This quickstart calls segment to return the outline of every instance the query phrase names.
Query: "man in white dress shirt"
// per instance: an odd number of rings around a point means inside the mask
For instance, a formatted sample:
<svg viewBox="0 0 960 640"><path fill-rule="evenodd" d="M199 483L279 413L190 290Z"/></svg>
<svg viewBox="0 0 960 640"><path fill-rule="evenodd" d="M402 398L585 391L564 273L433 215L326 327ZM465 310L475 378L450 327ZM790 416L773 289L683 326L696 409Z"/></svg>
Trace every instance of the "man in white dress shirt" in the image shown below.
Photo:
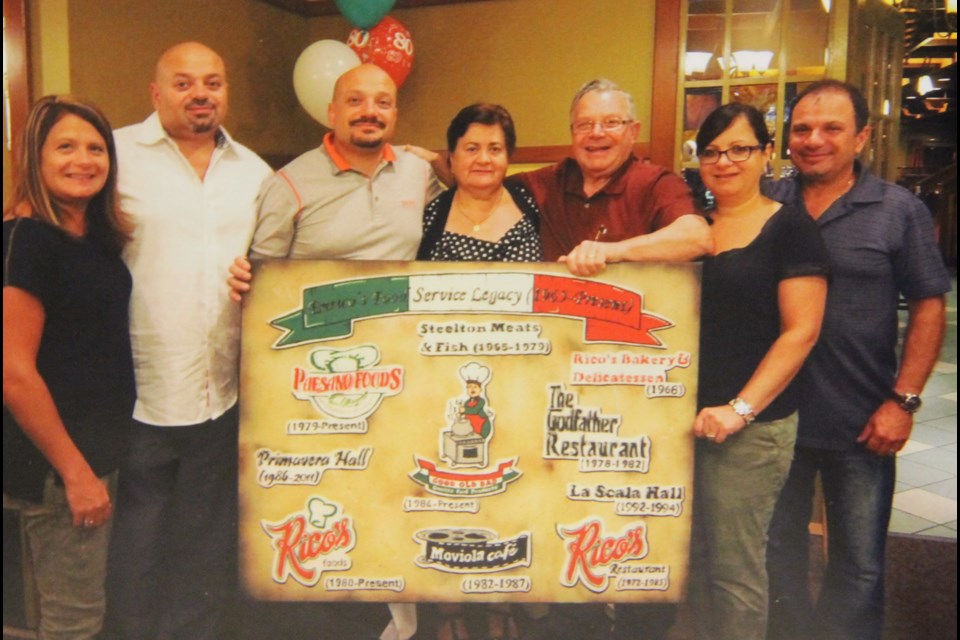
<svg viewBox="0 0 960 640"><path fill-rule="evenodd" d="M228 104L226 71L221 57L202 44L189 42L172 47L161 55L150 91L155 112L143 122L116 131L121 208L131 216L135 231L124 257L133 277L131 328L138 396L133 418L130 451L122 467L108 574L108 631L118 638L188 638L192 640L215 637L222 612L234 591L236 578L236 535L237 403L240 308L231 303L222 281L233 256L247 251L256 219L255 200L260 187L272 171L256 154L234 141L221 126Z"/></svg>

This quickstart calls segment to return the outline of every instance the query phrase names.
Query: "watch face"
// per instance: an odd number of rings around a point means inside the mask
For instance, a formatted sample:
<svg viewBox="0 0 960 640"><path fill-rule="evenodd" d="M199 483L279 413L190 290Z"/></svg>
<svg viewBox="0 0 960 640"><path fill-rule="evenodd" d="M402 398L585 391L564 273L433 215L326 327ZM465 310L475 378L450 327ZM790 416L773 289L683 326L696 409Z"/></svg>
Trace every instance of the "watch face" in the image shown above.
<svg viewBox="0 0 960 640"><path fill-rule="evenodd" d="M746 420L748 424L753 421L753 409L747 402L740 398L736 398L729 403L737 415L741 416Z"/></svg>
<svg viewBox="0 0 960 640"><path fill-rule="evenodd" d="M910 413L914 413L918 411L922 404L921 398L916 394L909 394L898 395L899 406L904 410Z"/></svg>

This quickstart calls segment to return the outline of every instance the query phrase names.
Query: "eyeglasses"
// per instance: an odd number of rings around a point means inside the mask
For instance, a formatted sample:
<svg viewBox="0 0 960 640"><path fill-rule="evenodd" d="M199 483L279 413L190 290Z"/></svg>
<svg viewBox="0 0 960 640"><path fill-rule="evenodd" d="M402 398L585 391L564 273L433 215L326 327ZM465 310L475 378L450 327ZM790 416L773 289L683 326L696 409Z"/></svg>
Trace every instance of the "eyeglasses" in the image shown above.
<svg viewBox="0 0 960 640"><path fill-rule="evenodd" d="M703 150L698 153L701 164L714 164L719 162L721 156L726 155L731 162L740 163L749 159L753 151L758 151L763 149L763 145L744 146L740 145L735 145L723 151L709 148Z"/></svg>
<svg viewBox="0 0 960 640"><path fill-rule="evenodd" d="M598 126L604 131L615 131L634 121L630 119L623 119L614 117L610 117L601 121L583 120L578 121L571 124L572 131L578 134L583 134L592 133L595 127Z"/></svg>

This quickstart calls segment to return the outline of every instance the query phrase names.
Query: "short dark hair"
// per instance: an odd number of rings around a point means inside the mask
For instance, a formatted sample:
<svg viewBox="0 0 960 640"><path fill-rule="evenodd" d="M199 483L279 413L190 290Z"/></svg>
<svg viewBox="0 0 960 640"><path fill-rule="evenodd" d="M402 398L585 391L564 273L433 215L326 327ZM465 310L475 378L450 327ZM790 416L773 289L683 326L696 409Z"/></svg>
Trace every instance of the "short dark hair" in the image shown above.
<svg viewBox="0 0 960 640"><path fill-rule="evenodd" d="M702 153L714 140L731 126L736 119L743 117L752 129L760 145L765 149L772 141L763 117L759 110L749 104L735 103L729 103L716 109L707 116L700 128L696 136L697 154Z"/></svg>
<svg viewBox="0 0 960 640"><path fill-rule="evenodd" d="M508 155L512 154L516 146L516 134L514 124L510 113L500 105L488 103L476 103L461 109L451 122L447 130L447 137L448 151L453 152L456 148L458 141L465 135L471 124L499 125L504 134Z"/></svg>
<svg viewBox="0 0 960 640"><path fill-rule="evenodd" d="M832 91L845 94L850 100L854 111L856 129L859 134L869 123L869 108L866 98L860 89L849 83L834 79L824 79L812 83L801 92L792 103L791 114L799 102L810 95Z"/></svg>

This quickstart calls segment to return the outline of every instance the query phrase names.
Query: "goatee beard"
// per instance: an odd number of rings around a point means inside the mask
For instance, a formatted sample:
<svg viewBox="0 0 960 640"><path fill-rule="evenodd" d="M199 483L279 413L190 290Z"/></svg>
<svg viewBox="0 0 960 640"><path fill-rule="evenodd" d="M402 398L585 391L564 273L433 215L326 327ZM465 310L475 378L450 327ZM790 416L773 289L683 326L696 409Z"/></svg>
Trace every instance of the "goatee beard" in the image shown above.
<svg viewBox="0 0 960 640"><path fill-rule="evenodd" d="M371 139L360 138L355 136L351 136L351 144L356 147L367 149L375 149L381 147L385 142L383 138Z"/></svg>

